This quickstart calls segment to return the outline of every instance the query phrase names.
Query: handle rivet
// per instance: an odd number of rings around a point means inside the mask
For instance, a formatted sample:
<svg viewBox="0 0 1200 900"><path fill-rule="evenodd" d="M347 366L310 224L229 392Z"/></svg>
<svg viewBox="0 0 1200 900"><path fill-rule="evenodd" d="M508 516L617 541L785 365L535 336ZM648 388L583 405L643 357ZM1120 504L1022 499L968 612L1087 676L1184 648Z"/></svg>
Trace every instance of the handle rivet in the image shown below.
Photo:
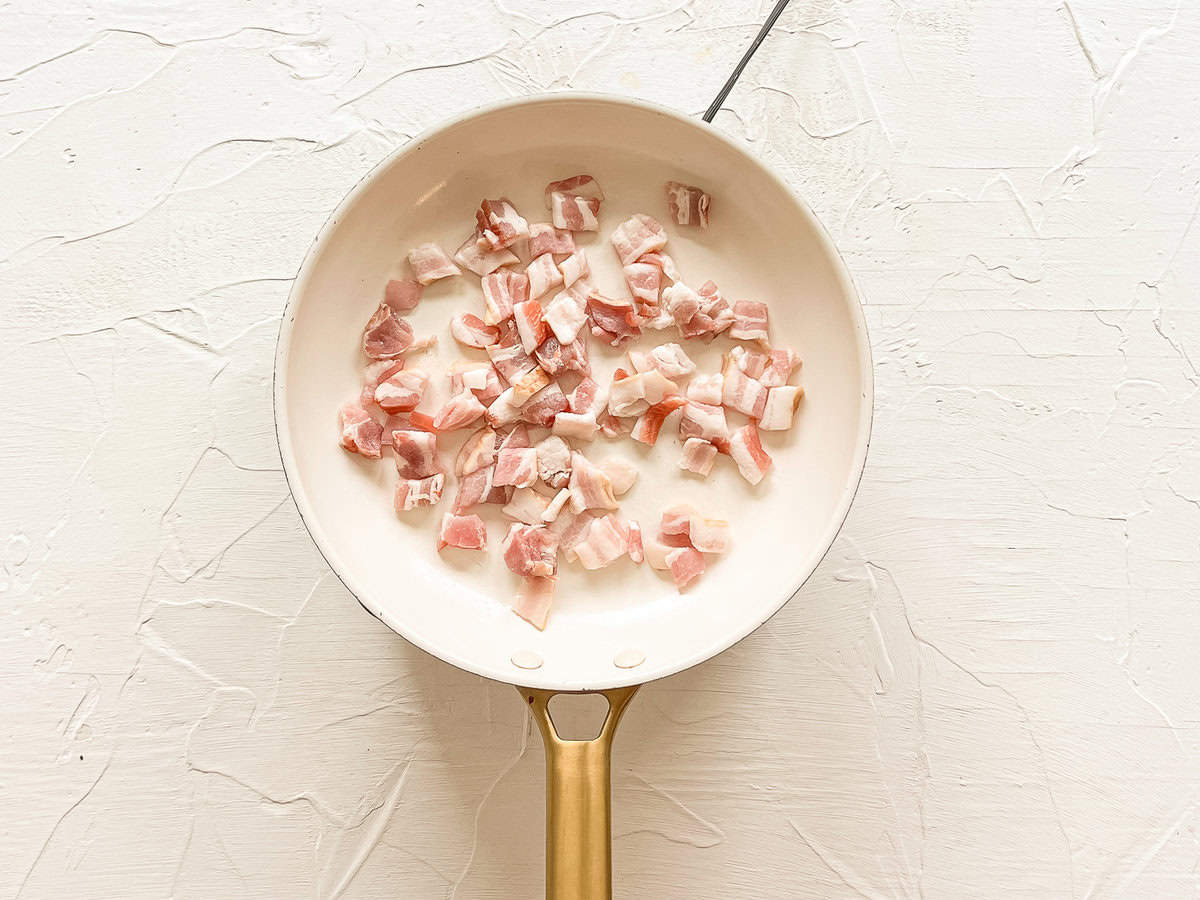
<svg viewBox="0 0 1200 900"><path fill-rule="evenodd" d="M614 657L613 663L616 667L626 669L634 668L642 664L646 658L644 653L638 650L632 649L627 649L617 653Z"/></svg>
<svg viewBox="0 0 1200 900"><path fill-rule="evenodd" d="M513 653L510 658L511 663L518 668L529 670L534 670L540 668L543 664L543 659L535 652L528 650L520 650Z"/></svg>

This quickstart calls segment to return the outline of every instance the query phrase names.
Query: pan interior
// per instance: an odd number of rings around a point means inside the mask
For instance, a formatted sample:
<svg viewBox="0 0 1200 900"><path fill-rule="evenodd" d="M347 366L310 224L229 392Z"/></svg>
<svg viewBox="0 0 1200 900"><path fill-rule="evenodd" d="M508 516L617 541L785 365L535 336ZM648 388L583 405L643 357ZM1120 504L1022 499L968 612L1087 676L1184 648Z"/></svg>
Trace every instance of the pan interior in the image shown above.
<svg viewBox="0 0 1200 900"><path fill-rule="evenodd" d="M567 95L525 101L476 113L409 144L370 174L329 220L305 262L285 314L276 374L276 414L284 465L301 514L327 560L362 604L410 641L456 665L498 680L566 690L600 689L658 678L710 657L751 631L785 603L817 565L845 515L863 465L870 416L871 375L862 314L846 273L827 238L805 207L760 163L701 123L658 109L606 98ZM480 198L508 196L531 221L547 220L541 188L549 181L580 172L593 173L606 191L599 234L584 238L598 288L606 294L625 295L621 271L606 236L634 211L662 219L671 237L667 249L693 287L713 278L730 298L768 301L774 345L794 347L805 360L799 376L807 394L791 432L762 434L775 468L758 487L750 487L724 457L707 480L685 475L676 468L681 446L670 419L655 447L601 438L583 450L595 461L612 455L637 462L641 475L620 510L653 535L662 508L683 501L731 521L735 546L682 595L659 572L624 561L596 574L562 562L556 603L548 629L541 634L508 610L517 583L495 551L507 526L496 507L488 507L490 553L435 552L435 529L454 492L452 477L441 505L396 516L390 496L397 476L389 457L371 462L342 451L336 441L336 409L360 390L360 333L389 278L403 277L405 253L414 244L434 239L452 253L471 229ZM435 373L430 390L436 403L448 396L447 378L437 377L453 359L483 354L458 348L446 327L453 313L483 309L478 279L469 275L431 285L411 319L418 334L437 333L437 349L408 363ZM670 179L701 185L712 194L712 226L705 232L669 224L662 185ZM680 342L703 371L718 371L727 339ZM589 341L596 378L606 381L623 354ZM467 430L441 442L447 467ZM671 332L651 333L658 340L680 340Z"/></svg>

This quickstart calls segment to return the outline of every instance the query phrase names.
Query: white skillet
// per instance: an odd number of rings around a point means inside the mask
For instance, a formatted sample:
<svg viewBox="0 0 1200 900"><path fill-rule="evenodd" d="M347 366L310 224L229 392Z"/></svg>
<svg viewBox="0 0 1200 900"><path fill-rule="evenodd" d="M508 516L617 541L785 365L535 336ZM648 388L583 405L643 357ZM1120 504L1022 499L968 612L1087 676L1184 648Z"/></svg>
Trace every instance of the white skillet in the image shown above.
<svg viewBox="0 0 1200 900"><path fill-rule="evenodd" d="M523 685L548 739L551 792L548 897L607 897L607 801L608 750L615 714L599 747L558 741L543 708L553 692L607 691L662 678L715 656L768 620L801 586L827 551L847 513L865 462L872 410L872 365L863 314L847 272L827 234L801 200L761 163L710 126L664 108L608 96L557 93L472 111L408 143L365 176L326 223L304 261L283 315L275 368L275 415L283 465L300 515L331 567L365 608L412 643L456 666L499 681ZM684 594L651 568L623 561L597 574L563 563L550 625L539 633L508 608L517 584L496 553L435 552L436 524L454 493L450 478L441 506L396 516L390 497L397 476L391 460L369 461L342 451L336 440L336 409L359 390L362 366L359 337L389 278L402 277L405 254L415 244L433 239L452 252L473 228L473 212L482 197L508 196L531 221L547 220L541 191L548 181L581 172L593 173L606 193L599 234L585 239L597 285L605 293L624 295L620 269L606 236L634 211L661 219L671 235L667 249L693 287L713 278L727 296L768 301L773 344L794 347L804 359L798 378L807 391L792 432L762 434L775 466L760 485L752 489L723 456L706 481L683 475L677 468L680 444L671 417L654 448L601 438L584 450L595 460L614 454L637 462L642 474L620 510L653 534L662 508L683 500L731 521L734 545ZM418 334L436 332L440 345L428 358L408 361L436 373L464 354L448 333L450 315L483 308L478 279L468 274L430 286L411 319ZM712 194L712 226L706 231L674 227L666 213L662 183L670 179L701 185ZM718 371L727 340L681 342L703 371ZM589 341L598 380L606 380L621 354ZM496 547L504 531L497 508L489 509L489 539ZM446 378L433 378L431 408L447 396ZM467 431L441 442L447 463ZM554 768L571 765L596 768L588 777ZM623 707L632 692L609 693L610 704ZM650 332L651 340L680 340L670 332Z"/></svg>

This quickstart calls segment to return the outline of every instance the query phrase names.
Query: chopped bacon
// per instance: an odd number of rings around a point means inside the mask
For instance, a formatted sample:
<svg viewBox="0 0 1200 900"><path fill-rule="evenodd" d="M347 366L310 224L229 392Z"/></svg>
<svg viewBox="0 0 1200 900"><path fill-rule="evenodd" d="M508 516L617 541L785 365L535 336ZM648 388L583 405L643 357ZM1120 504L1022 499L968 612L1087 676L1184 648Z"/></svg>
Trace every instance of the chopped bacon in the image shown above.
<svg viewBox="0 0 1200 900"><path fill-rule="evenodd" d="M425 478L442 470L437 458L437 439L435 434L414 430L393 430L391 436L391 440L398 474L405 479L418 479Z"/></svg>
<svg viewBox="0 0 1200 900"><path fill-rule="evenodd" d="M697 438L714 443L729 439L729 430L724 408L719 405L710 404L690 400L685 404L679 425L679 434L682 439Z"/></svg>
<svg viewBox="0 0 1200 900"><path fill-rule="evenodd" d="M647 308L657 309L659 304L662 275L661 270L651 264L643 262L635 262L624 266L624 275L626 284L631 295L638 301L640 310L644 315Z"/></svg>
<svg viewBox="0 0 1200 900"><path fill-rule="evenodd" d="M667 235L661 224L648 215L638 213L634 215L616 228L610 237L611 242L623 267L633 263L646 254L662 250L667 242Z"/></svg>
<svg viewBox="0 0 1200 900"><path fill-rule="evenodd" d="M476 514L458 515L451 513L445 513L442 518L436 547L439 552L447 547L478 551L485 550L487 545L487 533L485 523Z"/></svg>
<svg viewBox="0 0 1200 900"><path fill-rule="evenodd" d="M384 302L396 312L401 313L410 311L417 306L422 296L423 286L420 282L409 279L402 280L389 280L386 285L384 295Z"/></svg>
<svg viewBox="0 0 1200 900"><path fill-rule="evenodd" d="M727 551L730 543L729 524L726 520L707 517L702 515L694 508L686 504L680 504L663 511L660 527L660 532L663 542L668 544L671 537L687 537L686 543L677 543L676 546L691 546L700 551L710 553L723 553Z"/></svg>
<svg viewBox="0 0 1200 900"><path fill-rule="evenodd" d="M791 348L771 349L768 354L768 363L760 379L761 383L768 388L778 387L786 385L793 371L800 363L800 358Z"/></svg>
<svg viewBox="0 0 1200 900"><path fill-rule="evenodd" d="M498 486L511 485L518 487L529 487L537 480L538 474L536 449L527 448L502 448L496 453L495 471L493 475L493 484Z"/></svg>
<svg viewBox="0 0 1200 900"><path fill-rule="evenodd" d="M675 548L663 540L661 535L655 539L647 539L643 537L643 551L645 559L653 569L664 571L670 570L665 557Z"/></svg>
<svg viewBox="0 0 1200 900"><path fill-rule="evenodd" d="M711 321L710 332L710 337L721 333L732 326L735 320L735 316L733 310L714 282L710 280L702 285L697 292L702 302L701 312Z"/></svg>
<svg viewBox="0 0 1200 900"><path fill-rule="evenodd" d="M512 524L502 544L502 550L505 563L511 571L518 575L543 577L553 575L557 566L557 551L559 540L558 536L542 525L530 525Z"/></svg>
<svg viewBox="0 0 1200 900"><path fill-rule="evenodd" d="M517 593L513 609L515 613L540 631L545 629L553 601L556 579L552 575L543 577L524 577L521 589Z"/></svg>
<svg viewBox="0 0 1200 900"><path fill-rule="evenodd" d="M683 397L677 395L666 398L662 401L649 407L637 420L631 433L632 439L648 445L655 444L663 423L667 416L675 410L685 405L686 401Z"/></svg>
<svg viewBox="0 0 1200 900"><path fill-rule="evenodd" d="M759 341L765 344L768 340L768 309L767 304L754 301L738 300L733 305L733 311L734 321L729 330L729 336L737 340Z"/></svg>
<svg viewBox="0 0 1200 900"><path fill-rule="evenodd" d="M565 291L555 297L547 307L544 315L545 321L553 333L560 345L569 344L575 340L580 329L587 319L587 315Z"/></svg>
<svg viewBox="0 0 1200 900"><path fill-rule="evenodd" d="M563 275L550 253L544 253L531 261L526 269L525 274L529 284L529 298L534 299L540 298L551 289L563 284Z"/></svg>
<svg viewBox="0 0 1200 900"><path fill-rule="evenodd" d="M427 414L415 410L408 414L408 422L413 429L434 433L436 429L434 425L433 418Z"/></svg>
<svg viewBox="0 0 1200 900"><path fill-rule="evenodd" d="M696 365L677 343L665 343L657 346L647 352L638 354L635 359L635 351L630 351L629 356L634 368L640 372L656 370L668 378L681 378L696 372Z"/></svg>
<svg viewBox="0 0 1200 900"><path fill-rule="evenodd" d="M698 514L696 509L689 504L677 504L664 510L661 516L660 525L660 534L666 536L682 535L686 537L689 532L691 519Z"/></svg>
<svg viewBox="0 0 1200 900"><path fill-rule="evenodd" d="M552 433L558 436L586 441L593 440L599 427L595 412L578 413L562 412L556 415L552 427Z"/></svg>
<svg viewBox="0 0 1200 900"><path fill-rule="evenodd" d="M677 224L685 226L698 226L703 229L707 229L709 221L710 196L700 188L669 180L665 185L668 207L671 215Z"/></svg>
<svg viewBox="0 0 1200 900"><path fill-rule="evenodd" d="M537 364L532 360L519 343L506 346L500 343L489 346L485 349L494 367L505 381L511 384L529 372L537 368Z"/></svg>
<svg viewBox="0 0 1200 900"><path fill-rule="evenodd" d="M573 370L586 374L591 371L583 339L577 339L564 345L552 333L535 352L535 357L540 367L549 375L553 377L569 370ZM552 326L553 322L548 319L548 323Z"/></svg>
<svg viewBox="0 0 1200 900"><path fill-rule="evenodd" d="M485 427L480 429L467 438L458 452L455 463L455 474L459 476L467 475L493 464L495 458L496 438L496 432L490 428Z"/></svg>
<svg viewBox="0 0 1200 900"><path fill-rule="evenodd" d="M485 416L489 425L497 429L516 423L520 418L523 401L517 398L516 388L510 387L502 392L487 408Z"/></svg>
<svg viewBox="0 0 1200 900"><path fill-rule="evenodd" d="M571 472L568 485L571 492L570 504L575 512L582 512L587 509L618 509L611 482L603 470L591 462L581 453L573 452L571 458Z"/></svg>
<svg viewBox="0 0 1200 900"><path fill-rule="evenodd" d="M529 299L529 281L525 275L506 270L486 274L480 279L485 303L485 312L484 321L489 324L497 324L511 317L516 304Z"/></svg>
<svg viewBox="0 0 1200 900"><path fill-rule="evenodd" d="M665 278L673 282L681 280L679 271L672 257L662 251L643 254L638 258L638 262L652 265L659 269Z"/></svg>
<svg viewBox="0 0 1200 900"><path fill-rule="evenodd" d="M569 482L571 452L568 444L560 437L552 435L545 438L536 445L538 474L542 481L554 488L565 488Z"/></svg>
<svg viewBox="0 0 1200 900"><path fill-rule="evenodd" d="M748 376L735 366L726 366L722 391L722 402L725 406L743 413L752 418L761 419L767 399L767 390L760 382Z"/></svg>
<svg viewBox="0 0 1200 900"><path fill-rule="evenodd" d="M568 288L586 278L591 274L589 261L585 250L580 248L558 263L558 267L564 287Z"/></svg>
<svg viewBox="0 0 1200 900"><path fill-rule="evenodd" d="M662 290L662 303L672 316L681 333L686 337L697 336L704 333L704 327L692 327L692 322L700 312L702 301L698 294L688 286L680 281Z"/></svg>
<svg viewBox="0 0 1200 900"><path fill-rule="evenodd" d="M615 496L621 496L628 492L636 481L639 473L637 467L626 460L614 457L610 457L600 462L599 467L609 479Z"/></svg>
<svg viewBox="0 0 1200 900"><path fill-rule="evenodd" d="M523 422L533 425L548 428L552 426L555 416L559 413L568 409L567 399L558 384L552 382L525 402L521 407L520 416Z"/></svg>
<svg viewBox="0 0 1200 900"><path fill-rule="evenodd" d="M716 446L708 441L693 437L685 440L682 449L682 455L678 464L680 469L706 477L711 471L717 452Z"/></svg>
<svg viewBox="0 0 1200 900"><path fill-rule="evenodd" d="M644 560L644 551L642 533L640 525L636 520L630 520L627 525L627 552L632 562L636 564L641 564Z"/></svg>
<svg viewBox="0 0 1200 900"><path fill-rule="evenodd" d="M759 425L762 430L786 430L791 428L795 412L804 394L802 387L785 385L767 389L767 398Z"/></svg>
<svg viewBox="0 0 1200 900"><path fill-rule="evenodd" d="M471 390L480 402L488 407L504 390L497 372L489 362L461 360L452 364L450 370L450 389L452 394L457 394L465 388Z"/></svg>
<svg viewBox="0 0 1200 900"><path fill-rule="evenodd" d="M568 397L569 409L571 413L579 414L591 412L597 414L604 409L607 403L607 390L589 376L582 379Z"/></svg>
<svg viewBox="0 0 1200 900"><path fill-rule="evenodd" d="M408 321L396 316L392 308L385 303L380 303L365 327L362 339L362 348L365 355L372 359L393 359L404 354L413 343L413 330Z"/></svg>
<svg viewBox="0 0 1200 900"><path fill-rule="evenodd" d="M431 334L415 338L409 349L410 352L415 353L421 352L432 348L437 345L438 339L437 334Z"/></svg>
<svg viewBox="0 0 1200 900"><path fill-rule="evenodd" d="M509 249L490 250L479 246L478 235L472 233L458 249L453 258L458 264L479 276L484 276L503 266L519 263L519 258Z"/></svg>
<svg viewBox="0 0 1200 900"><path fill-rule="evenodd" d="M416 280L422 285L427 285L443 278L460 275L461 271L436 242L428 242L419 245L408 252L408 259Z"/></svg>
<svg viewBox="0 0 1200 900"><path fill-rule="evenodd" d="M585 535L573 548L575 556L584 569L594 570L608 566L627 553L629 544L626 530L619 526L614 515L611 514L592 519Z"/></svg>
<svg viewBox="0 0 1200 900"><path fill-rule="evenodd" d="M510 383L514 393L514 401L522 403L548 385L551 380L548 374L537 365L533 369L517 377Z"/></svg>
<svg viewBox="0 0 1200 900"><path fill-rule="evenodd" d="M608 298L594 291L587 296L587 311L592 323L592 333L613 346L638 337L641 333L632 300L624 298Z"/></svg>
<svg viewBox="0 0 1200 900"><path fill-rule="evenodd" d="M740 345L735 345L727 352L723 366L727 367L731 363L751 378L760 379L766 369L770 359L767 353L750 350Z"/></svg>
<svg viewBox="0 0 1200 900"><path fill-rule="evenodd" d="M752 422L734 433L730 439L728 453L737 465L744 478L752 484L758 484L772 463L770 456L763 450L756 425Z"/></svg>
<svg viewBox="0 0 1200 900"><path fill-rule="evenodd" d="M402 369L392 374L378 385L374 392L375 402L386 412L391 414L414 410L419 403L429 382L428 374L418 369L406 370Z"/></svg>
<svg viewBox="0 0 1200 900"><path fill-rule="evenodd" d="M445 474L440 472L425 478L417 479L403 479L397 483L394 498L394 507L397 512L408 511L420 505L435 505L441 498L444 486Z"/></svg>
<svg viewBox="0 0 1200 900"><path fill-rule="evenodd" d="M547 209L552 208L552 196L555 192L597 200L604 200L604 194L595 178L588 174L580 174L564 179L550 182L545 189L545 197Z"/></svg>
<svg viewBox="0 0 1200 900"><path fill-rule="evenodd" d="M384 380L404 368L405 362L403 358L391 360L376 360L364 367L364 387L369 388L373 398L374 389Z"/></svg>
<svg viewBox="0 0 1200 900"><path fill-rule="evenodd" d="M535 258L545 253L556 255L565 255L575 252L576 246L573 234L569 231L556 229L551 223L531 223L529 227L529 254Z"/></svg>
<svg viewBox="0 0 1200 900"><path fill-rule="evenodd" d="M525 424L517 424L508 430L504 434L498 449L521 449L530 448L532 445L528 429Z"/></svg>
<svg viewBox="0 0 1200 900"><path fill-rule="evenodd" d="M460 344L473 348L481 349L496 343L499 338L500 331L496 326L485 324L481 318L469 313L459 313L452 318L450 326L452 335Z"/></svg>
<svg viewBox="0 0 1200 900"><path fill-rule="evenodd" d="M381 458L383 428L357 401L348 401L339 410L340 441L343 447L351 452L358 453L368 458Z"/></svg>
<svg viewBox="0 0 1200 900"><path fill-rule="evenodd" d="M682 590L705 570L705 561L703 555L691 547L671 549L666 555L666 564L678 589Z"/></svg>
<svg viewBox="0 0 1200 900"><path fill-rule="evenodd" d="M722 399L724 376L720 373L705 375L697 375L688 383L687 394L688 399L710 404L720 405Z"/></svg>
<svg viewBox="0 0 1200 900"><path fill-rule="evenodd" d="M631 433L636 421L633 417L620 417L614 416L606 411L598 417L598 424L601 431L606 437L615 438Z"/></svg>
<svg viewBox="0 0 1200 900"><path fill-rule="evenodd" d="M667 397L678 394L678 385L656 370L641 372L617 380L616 375L609 391L608 410L612 415L621 417L638 415Z"/></svg>
<svg viewBox="0 0 1200 900"><path fill-rule="evenodd" d="M433 425L438 432L445 432L455 430L466 426L483 416L485 412L485 408L470 390L464 390L449 399L434 416Z"/></svg>
<svg viewBox="0 0 1200 900"><path fill-rule="evenodd" d="M586 198L553 191L550 195L551 216L554 227L574 232L599 230L598 215L601 200L594 198Z"/></svg>
<svg viewBox="0 0 1200 900"><path fill-rule="evenodd" d="M502 508L502 512L509 517L530 525L543 524L542 517L550 502L549 498L536 492L530 488L526 487L516 489L507 504Z"/></svg>
<svg viewBox="0 0 1200 900"><path fill-rule="evenodd" d="M514 317L522 347L528 354L536 350L550 334L550 329L543 320L541 304L536 300L528 300L516 304L514 308Z"/></svg>
<svg viewBox="0 0 1200 900"><path fill-rule="evenodd" d="M495 251L511 247L518 239L528 237L529 233L529 224L508 200L503 198L496 200L483 200L476 214L478 241L484 244L484 250Z"/></svg>
<svg viewBox="0 0 1200 900"><path fill-rule="evenodd" d="M458 481L458 488L452 508L453 512L460 513L480 503L506 502L503 487L497 488L493 486L492 481L494 466L489 466L461 476ZM496 491L500 492L498 498L494 497Z"/></svg>
<svg viewBox="0 0 1200 900"><path fill-rule="evenodd" d="M542 521L547 524L556 522L565 505L568 501L570 496L570 491L565 487L560 490L549 503L542 514Z"/></svg>

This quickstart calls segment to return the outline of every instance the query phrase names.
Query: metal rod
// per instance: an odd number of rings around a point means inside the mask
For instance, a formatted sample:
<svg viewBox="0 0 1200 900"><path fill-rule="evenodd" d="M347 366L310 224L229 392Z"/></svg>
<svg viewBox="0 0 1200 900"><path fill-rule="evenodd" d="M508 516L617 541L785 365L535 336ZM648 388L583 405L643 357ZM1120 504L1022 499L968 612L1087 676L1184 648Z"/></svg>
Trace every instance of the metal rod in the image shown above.
<svg viewBox="0 0 1200 900"><path fill-rule="evenodd" d="M711 122L733 88L752 56L757 50L787 5L791 0L778 0L768 17L745 53L702 117L705 122Z"/></svg>

